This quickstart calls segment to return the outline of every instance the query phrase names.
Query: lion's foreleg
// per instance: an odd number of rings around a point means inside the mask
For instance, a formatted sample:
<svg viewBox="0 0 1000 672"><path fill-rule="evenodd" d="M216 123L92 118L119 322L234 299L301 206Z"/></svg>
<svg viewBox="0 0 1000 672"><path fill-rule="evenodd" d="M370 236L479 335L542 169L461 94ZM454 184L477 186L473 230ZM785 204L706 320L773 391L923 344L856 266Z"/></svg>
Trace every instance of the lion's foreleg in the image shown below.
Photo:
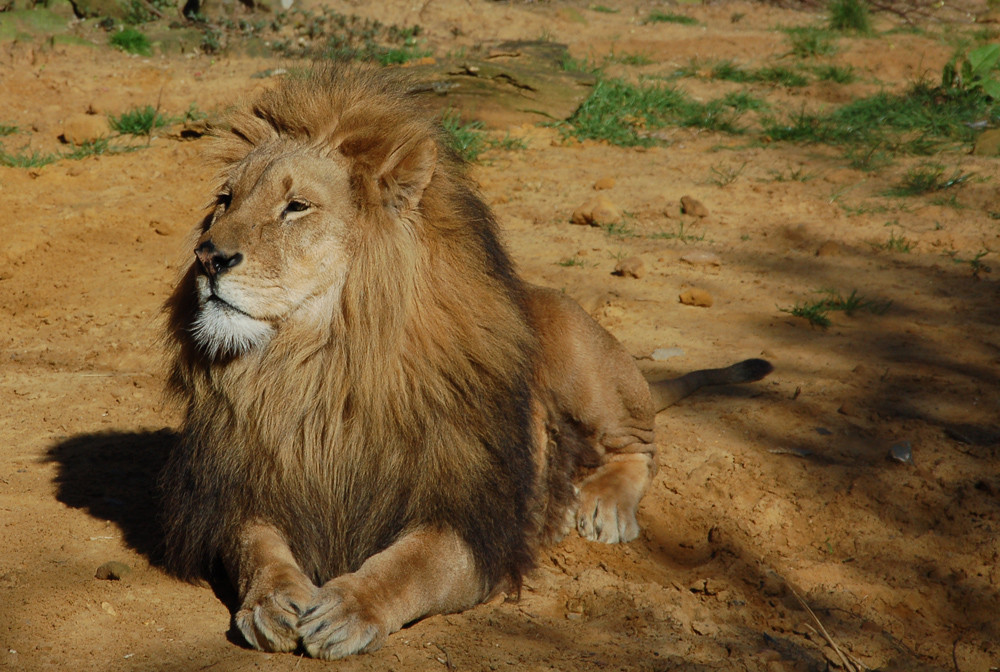
<svg viewBox="0 0 1000 672"><path fill-rule="evenodd" d="M235 616L235 624L249 644L258 649L277 652L294 650L301 639L298 626L299 618L312 600L317 589L300 569L283 537L272 525L256 522L244 526L233 546L225 551L223 559L227 569L238 590L241 606Z"/></svg>
<svg viewBox="0 0 1000 672"><path fill-rule="evenodd" d="M452 531L418 530L405 535L385 550L370 557L357 572L340 576L322 586L298 623L307 653L318 658L333 659L359 652L378 649L389 634L398 630L407 623L426 615L459 611L480 602L486 595L471 552L463 541Z"/></svg>

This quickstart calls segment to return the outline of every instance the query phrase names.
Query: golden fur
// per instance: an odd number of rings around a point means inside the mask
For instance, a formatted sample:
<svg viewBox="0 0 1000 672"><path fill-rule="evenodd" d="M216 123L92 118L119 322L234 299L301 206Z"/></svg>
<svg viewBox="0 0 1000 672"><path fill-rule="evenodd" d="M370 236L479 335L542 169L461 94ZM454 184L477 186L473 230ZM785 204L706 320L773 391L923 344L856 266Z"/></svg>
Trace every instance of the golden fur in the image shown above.
<svg viewBox="0 0 1000 672"><path fill-rule="evenodd" d="M388 634L423 615L465 609L503 588L517 588L538 544L557 538L572 524L586 537L609 542L632 540L638 533L635 510L655 471L654 410L649 388L622 347L563 294L522 284L498 239L493 217L403 81L375 70L345 66L319 69L306 78L286 80L235 113L216 145L224 167L216 204L198 232L196 258L168 302L173 391L187 407L182 437L162 477L168 562L179 575L195 578L221 562L240 595L234 622L251 645L269 651L303 648L312 656L334 658L378 647Z"/></svg>

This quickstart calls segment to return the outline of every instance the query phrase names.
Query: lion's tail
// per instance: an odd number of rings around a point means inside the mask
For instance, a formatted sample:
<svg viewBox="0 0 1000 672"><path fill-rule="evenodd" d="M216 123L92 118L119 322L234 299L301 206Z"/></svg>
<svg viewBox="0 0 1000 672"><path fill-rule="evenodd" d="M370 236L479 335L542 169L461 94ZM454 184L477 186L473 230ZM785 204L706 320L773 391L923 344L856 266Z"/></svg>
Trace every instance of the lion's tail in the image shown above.
<svg viewBox="0 0 1000 672"><path fill-rule="evenodd" d="M748 359L724 368L697 370L673 379L650 381L650 390L656 411L659 412L701 388L710 385L726 385L747 383L759 380L773 371L772 363L762 359Z"/></svg>

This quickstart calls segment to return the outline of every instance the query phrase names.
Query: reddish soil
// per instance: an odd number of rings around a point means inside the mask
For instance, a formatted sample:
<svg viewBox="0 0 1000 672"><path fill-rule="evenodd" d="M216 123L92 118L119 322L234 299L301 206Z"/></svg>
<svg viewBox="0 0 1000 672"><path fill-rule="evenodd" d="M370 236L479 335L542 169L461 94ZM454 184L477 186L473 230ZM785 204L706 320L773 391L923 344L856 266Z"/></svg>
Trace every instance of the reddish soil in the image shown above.
<svg viewBox="0 0 1000 672"><path fill-rule="evenodd" d="M821 670L849 665L859 669L988 671L1000 667L1000 284L970 259L995 265L1000 236L997 160L953 149L933 160L978 177L955 189L956 201L884 196L908 169L926 159L903 157L876 174L853 170L838 151L679 128L664 131L665 146L645 150L564 141L553 127L519 125L498 130L525 139L526 150L490 150L473 169L525 277L572 294L637 357L670 347L683 353L648 366L670 374L762 355L775 363L775 373L761 384L697 394L658 416L660 473L640 509L642 535L629 545L603 546L572 536L542 553L520 600L499 600L456 615L430 617L392 636L382 650L335 664L247 650L232 633L224 596L171 578L160 568L153 496L155 475L181 416L163 398L160 308L190 251L185 239L211 195L205 140L184 141L163 132L137 151L57 162L41 168L0 168L0 626L0 668L16 670L434 670ZM701 21L699 26L641 23L654 6L623 1L619 13L596 12L583 3L489 3L477 0L392 1L377 11L358 1L338 9L425 27L424 38L439 55L490 40L544 36L567 44L576 58L642 52L650 64L608 68L619 76L664 75L696 60L731 59L751 67L788 62L786 37L776 26L820 24L823 15L735 2L673 8ZM286 64L278 59L215 55L132 57L102 46L57 45L37 36L0 43L0 122L21 129L2 140L6 150L55 151L64 122L89 110L105 116L150 103L178 117L192 104L214 114L267 81L250 75ZM781 110L818 109L938 73L953 49L940 36L982 28L928 18L923 32L840 39L832 63L854 66L862 79L851 85L816 83L795 91L761 83L749 89ZM885 313L833 313L825 330L780 310L820 298L824 288L892 304ZM602 177L615 180L603 194L628 215L621 235L568 222ZM745 86L685 78L678 84L702 101ZM641 279L611 275L619 258L640 256L647 270ZM94 570L114 559L134 569L121 581L98 580ZM702 218L681 214L678 201L687 194L701 200L710 214ZM711 307L685 306L677 297L691 287L710 293ZM907 443L912 465L890 459L892 446ZM711 252L718 262L704 266L683 260L694 252ZM910 243L909 251L886 249L890 237ZM896 19L882 15L876 26L888 30Z"/></svg>

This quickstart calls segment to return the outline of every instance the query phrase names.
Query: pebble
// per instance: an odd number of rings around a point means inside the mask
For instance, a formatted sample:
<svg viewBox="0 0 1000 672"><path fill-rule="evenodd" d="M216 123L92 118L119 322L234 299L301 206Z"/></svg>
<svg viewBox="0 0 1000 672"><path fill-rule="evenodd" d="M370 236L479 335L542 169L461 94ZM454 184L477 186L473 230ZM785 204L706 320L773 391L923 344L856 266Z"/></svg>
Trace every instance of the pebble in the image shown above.
<svg viewBox="0 0 1000 672"><path fill-rule="evenodd" d="M654 361L665 361L670 358L684 355L684 352L681 348L675 347L669 348L657 348L651 353L650 358Z"/></svg>
<svg viewBox="0 0 1000 672"><path fill-rule="evenodd" d="M638 279L642 278L646 273L645 263L639 256L633 256L621 260L617 263L613 274L625 277L630 277Z"/></svg>
<svg viewBox="0 0 1000 672"><path fill-rule="evenodd" d="M844 401L837 410L838 414L844 415L848 417L857 417L859 414L857 408L852 401Z"/></svg>
<svg viewBox="0 0 1000 672"><path fill-rule="evenodd" d="M85 114L74 114L68 116L63 123L60 137L64 142L78 146L90 141L109 135L110 130L106 118L102 116Z"/></svg>
<svg viewBox="0 0 1000 672"><path fill-rule="evenodd" d="M911 445L907 440L901 443L893 445L890 449L889 455L892 460L905 464L910 465L914 464Z"/></svg>
<svg viewBox="0 0 1000 672"><path fill-rule="evenodd" d="M706 251L692 251L681 256L680 260L691 265L698 266L721 266L721 259L714 253Z"/></svg>
<svg viewBox="0 0 1000 672"><path fill-rule="evenodd" d="M615 178L608 176L599 179L594 183L593 188L595 190L605 190L613 188L615 186L616 182Z"/></svg>
<svg viewBox="0 0 1000 672"><path fill-rule="evenodd" d="M611 200L605 196L601 195L592 198L575 210L570 220L574 224L581 225L600 226L620 221L621 213Z"/></svg>
<svg viewBox="0 0 1000 672"><path fill-rule="evenodd" d="M112 616L116 616L117 613L114 607L109 603L105 601L101 603L101 608L107 613Z"/></svg>
<svg viewBox="0 0 1000 672"><path fill-rule="evenodd" d="M705 290L693 287L680 292L679 299L682 304L701 307L711 307L714 301L712 295Z"/></svg>
<svg viewBox="0 0 1000 672"><path fill-rule="evenodd" d="M99 566L95 573L95 578L103 580L119 580L126 576L132 572L132 568L124 563L117 561L108 561Z"/></svg>
<svg viewBox="0 0 1000 672"><path fill-rule="evenodd" d="M688 195L684 195L680 200L681 208L682 213L701 218L707 217L709 212L705 205L696 199Z"/></svg>
<svg viewBox="0 0 1000 672"><path fill-rule="evenodd" d="M826 241L816 250L816 256L820 257L841 256L843 253L843 246L839 243L835 241Z"/></svg>
<svg viewBox="0 0 1000 672"><path fill-rule="evenodd" d="M1000 129L991 129L983 131L977 139L972 154L980 156L1000 156Z"/></svg>

